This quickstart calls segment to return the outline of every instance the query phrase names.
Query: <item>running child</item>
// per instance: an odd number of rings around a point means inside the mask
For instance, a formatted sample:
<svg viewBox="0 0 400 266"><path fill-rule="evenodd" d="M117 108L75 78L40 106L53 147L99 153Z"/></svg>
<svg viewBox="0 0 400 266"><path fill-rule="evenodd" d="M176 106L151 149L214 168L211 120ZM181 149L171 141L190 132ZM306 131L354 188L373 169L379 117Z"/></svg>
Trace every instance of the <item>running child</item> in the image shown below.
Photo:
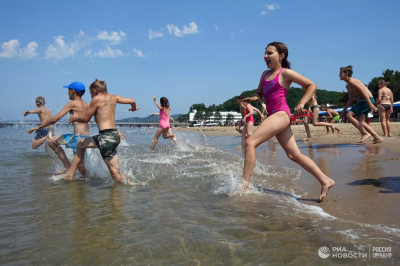
<svg viewBox="0 0 400 266"><path fill-rule="evenodd" d="M309 102L309 110L313 113L314 117L312 119L312 125L315 126L324 126L330 128L331 128L332 132L334 132L334 130L337 130L339 134L340 132L341 131L332 124L324 122L318 122L318 120L320 109L320 105L318 105L317 99L317 95L313 95Z"/></svg>
<svg viewBox="0 0 400 266"><path fill-rule="evenodd" d="M38 114L41 123L52 117L51 111L47 108L43 105L45 105L45 101L44 97L40 96L36 98L36 105L38 108L34 110L30 111L25 111L24 116L26 116L29 114ZM36 149L39 147L54 134L54 127L52 126L48 126L38 130L36 135L32 143L32 149ZM28 131L29 135L31 132Z"/></svg>
<svg viewBox="0 0 400 266"><path fill-rule="evenodd" d="M378 108L378 111L384 136L387 137L391 137L391 131L390 116L392 112L393 114L393 108L394 100L392 91L386 86L390 83L383 80L379 80L378 83L379 90L378 91L378 98L376 103Z"/></svg>
<svg viewBox="0 0 400 266"><path fill-rule="evenodd" d="M160 110L159 113L155 113L151 114L151 116L156 115L160 115L160 119L159 126L155 134L154 138L153 143L150 149L150 152L153 152L155 147L156 146L161 135L162 134L164 139L168 139L169 138L173 140L175 143L177 139L176 134L172 134L172 132L169 120L173 121L174 123L178 124L174 119L170 117L170 112L171 108L170 108L168 99L165 97L161 97L160 100L160 104L158 104L156 100L156 96L154 96L154 102Z"/></svg>
<svg viewBox="0 0 400 266"><path fill-rule="evenodd" d="M256 108L251 105L249 100L243 99L241 102L242 107L244 108L245 114L245 115L242 120L245 124L243 129L245 133L245 137L247 138L251 135L253 134L254 119L253 114L254 110L259 114L261 118L264 118L263 114Z"/></svg>
<svg viewBox="0 0 400 266"><path fill-rule="evenodd" d="M375 101L372 94L364 84L358 79L352 78L353 70L352 66L350 64L349 66L340 68L340 75L339 73L340 80L346 81L349 95L349 98L340 116L342 118L346 113L347 108L351 105L355 96L359 99L355 106L353 106L346 116L347 120L353 124L360 132L362 134L361 139L356 143L362 143L371 136L375 139L371 142L375 144L384 141L378 135L365 121L366 115L372 111L374 112L378 111L378 107L374 106Z"/></svg>
<svg viewBox="0 0 400 266"><path fill-rule="evenodd" d="M99 148L102 157L109 170L111 175L115 182L120 183L131 184L130 180L122 175L120 170L117 152L117 148L120 142L120 135L115 124L115 114L116 104L130 104L131 108L127 111L136 111L140 108L137 107L134 99L124 98L117 95L108 94L107 86L105 82L96 79L90 86L89 88L92 99L88 109L84 115L80 116L73 114L70 117L70 122L88 123L93 115L94 117L99 129L99 134L95 136L86 138L79 141L76 153L70 167L64 177L66 179L73 179L73 176L77 168L82 161L84 156L85 150L89 148Z"/></svg>
<svg viewBox="0 0 400 266"><path fill-rule="evenodd" d="M64 87L64 88L68 88L68 95L70 100L58 114L42 122L40 126L30 129L28 133L42 129L57 122L68 113L77 115L78 116L84 116L90 105L81 99L85 92L85 87L83 83L79 82L74 82ZM66 134L54 137L49 139L48 143L50 147L57 155L64 165L64 168L54 174L61 174L66 172L70 166L70 162L67 157L64 151L59 145L64 145L68 148L72 148L75 155L77 147L79 141L87 137L90 137L88 123L81 123L73 122L74 130L73 134ZM78 168L81 173L85 174L86 172L83 161Z"/></svg>
<svg viewBox="0 0 400 266"><path fill-rule="evenodd" d="M249 190L250 182L256 160L256 147L275 136L287 154L288 158L296 162L313 175L321 183L321 192L318 201L322 201L325 197L329 189L333 187L335 182L324 174L310 158L300 153L290 126L290 121L291 113L286 100L286 96L291 84L294 82L305 88L305 93L295 109L295 114L299 115L303 113L304 106L312 97L315 94L317 87L313 82L290 69L290 64L287 59L288 55L288 49L283 43L277 42L272 42L266 47L264 59L269 70L262 73L257 92L257 96L253 99L264 97L266 101L269 117L263 121L256 131L246 140L246 153L243 176L243 184L241 188L229 195L233 196Z"/></svg>
<svg viewBox="0 0 400 266"><path fill-rule="evenodd" d="M324 104L321 105L321 110L327 112L327 114L328 115L324 116L321 117L326 119L328 123L332 124L336 123L340 120L340 116L338 112L330 108L326 108L328 107ZM330 133L329 128L330 127L326 127L327 131L326 135ZM341 132L341 130L337 128L335 129L338 130L338 134L342 133ZM331 127L332 131L332 135L334 133L334 129L332 128Z"/></svg>

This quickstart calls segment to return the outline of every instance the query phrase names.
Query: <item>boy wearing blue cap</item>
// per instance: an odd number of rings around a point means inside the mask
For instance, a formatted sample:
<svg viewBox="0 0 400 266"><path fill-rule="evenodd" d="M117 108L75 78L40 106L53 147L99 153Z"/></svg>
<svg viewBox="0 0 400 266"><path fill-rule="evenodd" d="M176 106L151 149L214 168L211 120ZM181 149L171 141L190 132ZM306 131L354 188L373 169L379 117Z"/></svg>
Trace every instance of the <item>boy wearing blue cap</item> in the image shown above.
<svg viewBox="0 0 400 266"><path fill-rule="evenodd" d="M70 117L71 122L87 123L93 115L94 117L99 129L99 134L95 136L86 138L82 141L79 142L76 153L70 167L64 177L66 179L72 179L75 172L78 166L83 160L85 150L88 148L99 148L102 157L107 166L114 181L118 183L127 183L131 184L131 181L123 176L120 171L118 157L116 149L120 142L120 136L116 128L115 121L115 109L117 103L131 105L130 111L136 111L140 108L137 107L134 99L124 98L117 95L108 94L106 83L96 79L90 86L90 91L92 100L86 114L82 115L75 114Z"/></svg>
<svg viewBox="0 0 400 266"><path fill-rule="evenodd" d="M78 115L84 115L89 107L89 104L82 100L82 96L84 95L85 91L85 87L83 83L79 82L74 82L66 86L62 86L65 88L68 88L68 94L71 101L65 105L63 109L59 113L53 117L50 116L48 119L44 120L40 126L31 129L27 132L30 133L35 130L38 131L43 130L42 128L46 127L55 123L68 113ZM66 172L70 166L70 163L64 151L59 145L64 145L68 148L72 148L75 155L77 146L79 141L87 137L90 137L88 123L82 123L74 122L74 134L67 134L59 136L52 138L48 141L50 147L57 155L64 164L64 168L57 172L56 174L60 174ZM82 174L86 173L83 162L79 166L79 170Z"/></svg>
<svg viewBox="0 0 400 266"><path fill-rule="evenodd" d="M29 114L38 114L41 123L52 117L51 111L47 108L43 105L45 105L45 101L44 97L40 96L36 98L36 104L38 108L34 110L30 111L26 111L23 116L27 116ZM37 131L37 134L34 139L32 143L32 149L36 149L42 145L45 141L49 139L54 132L54 128L51 126L47 127L44 127Z"/></svg>

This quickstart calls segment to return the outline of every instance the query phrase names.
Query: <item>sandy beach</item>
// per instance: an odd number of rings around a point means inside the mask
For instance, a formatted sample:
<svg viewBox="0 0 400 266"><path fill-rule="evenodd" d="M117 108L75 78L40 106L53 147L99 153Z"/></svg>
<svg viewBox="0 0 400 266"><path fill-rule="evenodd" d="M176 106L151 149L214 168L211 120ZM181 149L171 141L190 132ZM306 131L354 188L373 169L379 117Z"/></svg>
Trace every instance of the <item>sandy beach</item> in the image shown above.
<svg viewBox="0 0 400 266"><path fill-rule="evenodd" d="M372 137L362 144L357 143L361 136L359 132L350 124L338 124L337 126L342 130L342 134L325 134L325 127L310 127L313 141L301 142L306 135L303 125L291 126L302 153L312 158L326 175L334 179L336 183L324 203L320 204L312 197L299 198L300 202L322 207L328 213L336 217L364 223L400 226L398 208L396 202L400 201L400 178L399 174L400 152L400 123L392 123L392 137L383 137L384 142L379 144L371 144ZM302 168L287 158L281 150L280 156L276 156L276 151L281 149L279 144L274 137L268 148L257 148L257 160L268 165L284 166L297 169ZM234 127L213 127L204 129L194 128L185 129L181 128L175 130L182 132L200 133L209 136L238 136L238 146L240 146L240 136ZM302 178L295 182L311 195L316 195L320 184L307 172L302 169ZM380 135L382 134L380 123L370 123L374 130Z"/></svg>

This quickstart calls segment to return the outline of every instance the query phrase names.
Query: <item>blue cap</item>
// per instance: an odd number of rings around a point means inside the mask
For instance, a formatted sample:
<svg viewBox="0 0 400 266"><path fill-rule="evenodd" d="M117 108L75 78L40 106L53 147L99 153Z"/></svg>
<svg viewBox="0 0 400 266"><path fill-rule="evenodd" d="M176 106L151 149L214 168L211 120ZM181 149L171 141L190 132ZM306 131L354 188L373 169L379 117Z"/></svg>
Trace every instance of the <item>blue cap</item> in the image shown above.
<svg viewBox="0 0 400 266"><path fill-rule="evenodd" d="M81 94L82 95L84 95L85 91L85 85L83 83L79 82L74 82L66 86L62 86L65 88L68 88L73 90Z"/></svg>

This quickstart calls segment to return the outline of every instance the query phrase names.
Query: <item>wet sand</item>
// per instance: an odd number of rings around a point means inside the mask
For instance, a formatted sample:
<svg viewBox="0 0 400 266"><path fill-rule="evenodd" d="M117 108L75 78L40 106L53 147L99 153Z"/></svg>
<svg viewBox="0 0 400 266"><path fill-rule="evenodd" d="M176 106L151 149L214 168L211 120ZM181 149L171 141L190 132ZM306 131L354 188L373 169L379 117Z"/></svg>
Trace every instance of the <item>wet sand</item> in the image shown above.
<svg viewBox="0 0 400 266"><path fill-rule="evenodd" d="M310 127L313 141L301 142L306 136L303 125L291 126L298 143L301 152L313 159L326 175L330 176L336 182L335 186L329 193L325 201L319 205L316 201L320 187L316 179L303 169L302 178L296 182L306 193L299 200L300 202L321 207L326 212L336 217L363 223L374 224L382 224L394 227L400 227L400 215L397 204L400 200L400 134L400 123L392 123L392 137L383 137L384 142L379 144L371 144L372 137L362 144L355 143L361 138L360 133L350 124L337 124L343 134L325 134L325 127ZM262 163L300 169L297 164L289 160L281 149L279 144L274 137L266 148L258 148L257 155L257 160ZM234 127L215 127L213 128L204 128L200 132L199 128L179 129L177 131L203 134L207 136L238 136L238 146L240 146L240 136ZM377 134L382 135L381 123L370 123Z"/></svg>

